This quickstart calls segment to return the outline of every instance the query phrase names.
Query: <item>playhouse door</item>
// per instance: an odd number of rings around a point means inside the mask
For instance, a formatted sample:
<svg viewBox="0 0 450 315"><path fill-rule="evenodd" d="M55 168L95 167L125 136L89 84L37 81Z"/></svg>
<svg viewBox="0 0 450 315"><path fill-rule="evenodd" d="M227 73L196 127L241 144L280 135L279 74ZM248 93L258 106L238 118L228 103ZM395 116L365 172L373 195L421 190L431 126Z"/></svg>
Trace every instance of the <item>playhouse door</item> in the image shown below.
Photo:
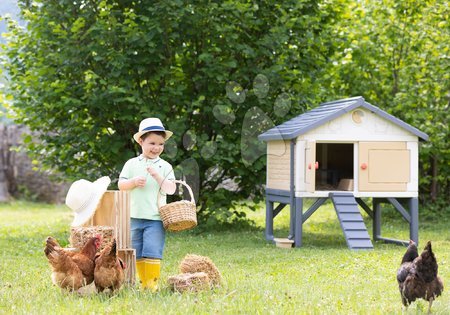
<svg viewBox="0 0 450 315"><path fill-rule="evenodd" d="M306 191L310 192L314 192L315 191L315 187L316 155L316 142L314 141L307 141L305 149L305 185Z"/></svg>
<svg viewBox="0 0 450 315"><path fill-rule="evenodd" d="M359 181L358 187L360 191L406 191L408 182L410 181L410 152L407 148L406 142L359 142L359 163L358 167Z"/></svg>

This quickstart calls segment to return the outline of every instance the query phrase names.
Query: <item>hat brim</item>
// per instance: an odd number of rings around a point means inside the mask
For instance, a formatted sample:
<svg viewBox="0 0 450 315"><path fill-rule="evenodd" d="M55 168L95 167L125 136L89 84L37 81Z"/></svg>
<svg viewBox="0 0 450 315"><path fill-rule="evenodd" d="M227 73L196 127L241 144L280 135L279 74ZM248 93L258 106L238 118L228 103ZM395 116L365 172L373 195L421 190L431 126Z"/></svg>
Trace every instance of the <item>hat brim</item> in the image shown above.
<svg viewBox="0 0 450 315"><path fill-rule="evenodd" d="M138 132L133 135L134 140L139 143L139 140L143 134L150 132L157 132L155 131L161 132L165 132L165 140L167 141L173 134L174 133L168 130L162 130L156 129L154 130L147 130Z"/></svg>
<svg viewBox="0 0 450 315"><path fill-rule="evenodd" d="M71 224L72 227L77 227L83 225L91 219L94 215L99 205L104 193L105 193L111 181L107 175L98 179L93 183L96 187L94 195L90 201L85 208L85 210L80 213L75 213L73 222Z"/></svg>

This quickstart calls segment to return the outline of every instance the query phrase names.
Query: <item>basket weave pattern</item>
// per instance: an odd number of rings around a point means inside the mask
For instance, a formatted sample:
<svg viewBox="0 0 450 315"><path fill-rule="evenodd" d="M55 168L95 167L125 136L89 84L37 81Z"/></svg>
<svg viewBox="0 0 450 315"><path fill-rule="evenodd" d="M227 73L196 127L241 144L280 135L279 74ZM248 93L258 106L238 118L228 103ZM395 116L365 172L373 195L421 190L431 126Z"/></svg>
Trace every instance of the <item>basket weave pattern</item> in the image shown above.
<svg viewBox="0 0 450 315"><path fill-rule="evenodd" d="M191 201L185 200L178 201L167 204L163 206L159 206L160 202L160 197L161 193L158 193L158 203L160 216L163 223L164 228L168 231L176 232L190 229L197 226L196 206L192 191L192 189L183 181L178 180L174 180L174 182L186 186L190 194Z"/></svg>

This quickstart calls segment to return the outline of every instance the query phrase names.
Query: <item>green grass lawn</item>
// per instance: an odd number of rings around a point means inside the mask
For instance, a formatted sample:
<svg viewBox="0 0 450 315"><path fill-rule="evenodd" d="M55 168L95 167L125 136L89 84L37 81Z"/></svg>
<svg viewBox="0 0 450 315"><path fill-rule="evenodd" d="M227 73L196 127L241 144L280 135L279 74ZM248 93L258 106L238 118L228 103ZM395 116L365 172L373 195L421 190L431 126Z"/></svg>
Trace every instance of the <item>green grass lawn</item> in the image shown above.
<svg viewBox="0 0 450 315"><path fill-rule="evenodd" d="M264 208L248 214L256 223L257 228L240 231L208 231L200 233L194 231L168 235L161 277L162 290L154 294L143 292L137 287L126 287L113 297L103 294L86 297L62 292L51 283L49 266L43 252L44 241L47 235L55 236L65 245L68 241L71 212L64 206L55 206L17 202L0 206L0 247L1 254L0 285L0 314L123 314L127 313L146 314L402 314L402 306L396 280L396 272L405 248L399 245L376 243L373 251L348 251L335 213L330 205L323 206L307 222L304 227L303 247L298 249L282 249L266 242L263 236ZM167 276L178 274L178 265L187 253L209 256L221 272L224 280L222 287L209 292L182 294L171 292L166 285ZM450 276L450 242L449 217L419 223L420 250L426 241L431 239L439 265L439 273L446 286L443 295L434 302L432 310L434 314L450 314L450 297L448 283ZM408 239L408 225L391 214L389 221L382 226L383 236ZM286 237L288 228L288 208L275 219L276 237ZM426 313L429 304L421 300L408 307L408 314ZM367 227L371 230L371 220L366 218Z"/></svg>

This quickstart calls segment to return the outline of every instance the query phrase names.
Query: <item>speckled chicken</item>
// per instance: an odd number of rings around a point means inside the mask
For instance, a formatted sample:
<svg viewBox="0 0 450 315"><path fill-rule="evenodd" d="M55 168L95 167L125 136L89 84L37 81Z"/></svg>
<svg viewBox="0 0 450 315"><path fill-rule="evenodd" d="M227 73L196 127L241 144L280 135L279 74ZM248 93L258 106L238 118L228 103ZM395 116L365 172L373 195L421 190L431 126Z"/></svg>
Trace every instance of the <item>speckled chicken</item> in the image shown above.
<svg viewBox="0 0 450 315"><path fill-rule="evenodd" d="M108 245L96 256L95 260L94 281L98 291L102 293L105 289L109 289L113 292L120 289L124 282L125 277L124 272L126 266L124 262L117 256L117 248L116 241L117 240L113 239L112 243Z"/></svg>
<svg viewBox="0 0 450 315"><path fill-rule="evenodd" d="M417 299L421 298L427 300L429 304L428 312L430 313L432 304L435 299L440 296L443 290L443 280L437 275L438 271L438 266L436 258L432 250L431 241L428 241L423 251L419 257L416 244L411 240L402 260L401 265L397 272L397 279L402 300L403 305L406 307Z"/></svg>

